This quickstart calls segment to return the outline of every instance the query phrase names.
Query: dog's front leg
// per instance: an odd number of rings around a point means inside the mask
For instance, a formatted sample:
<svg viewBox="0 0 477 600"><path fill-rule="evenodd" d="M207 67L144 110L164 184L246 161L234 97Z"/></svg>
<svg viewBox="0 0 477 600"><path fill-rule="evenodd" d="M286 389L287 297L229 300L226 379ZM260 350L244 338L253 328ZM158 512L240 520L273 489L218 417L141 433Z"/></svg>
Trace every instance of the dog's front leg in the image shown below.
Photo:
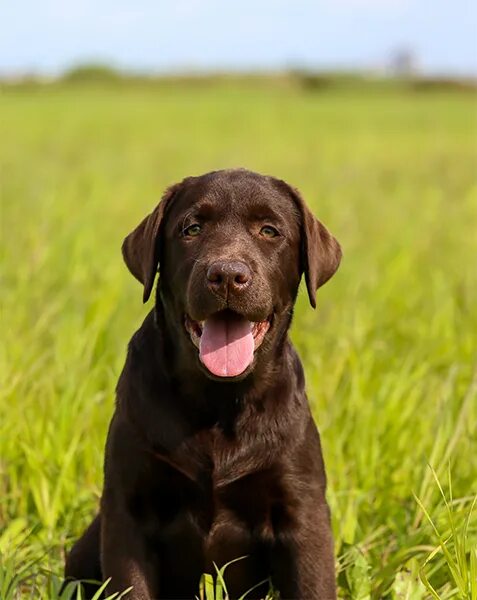
<svg viewBox="0 0 477 600"><path fill-rule="evenodd" d="M298 519L294 525L288 527L279 533L272 554L272 580L274 587L279 591L281 600L336 600L336 583L334 563L333 541L329 519L329 511L326 504L322 504L312 510L307 510L306 518Z"/></svg>
<svg viewBox="0 0 477 600"><path fill-rule="evenodd" d="M123 592L129 588L133 589L124 597L129 600L151 600L155 597L158 583L158 574L148 559L147 552L144 543L144 539L140 536L133 518L129 515L125 509L109 506L107 502L103 502L101 540L101 563L104 580L111 578L107 591L109 595L115 592Z"/></svg>

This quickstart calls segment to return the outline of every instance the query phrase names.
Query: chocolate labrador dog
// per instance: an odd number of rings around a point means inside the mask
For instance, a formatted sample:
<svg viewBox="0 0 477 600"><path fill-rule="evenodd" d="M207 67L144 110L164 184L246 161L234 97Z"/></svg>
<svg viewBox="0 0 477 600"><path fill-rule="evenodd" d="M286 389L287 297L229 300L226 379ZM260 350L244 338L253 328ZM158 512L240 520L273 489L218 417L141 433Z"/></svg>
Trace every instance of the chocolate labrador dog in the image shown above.
<svg viewBox="0 0 477 600"><path fill-rule="evenodd" d="M168 189L158 205L123 242L123 256L130 271L144 286L143 300L147 302L160 266L155 306L129 344L126 363L118 384L116 408L107 439L101 511L68 556L65 570L67 579L100 580L111 578L108 593L129 589L128 600L195 599L201 575L240 557L225 569L225 578L230 598L237 598L253 587L247 598L264 598L271 583L282 599L330 600L336 597L332 534L325 494L326 481L319 436L307 401L302 364L287 335L302 273L313 308L316 290L336 272L342 255L338 242L311 213L298 192L281 180L240 169L218 171L186 179Z"/></svg>

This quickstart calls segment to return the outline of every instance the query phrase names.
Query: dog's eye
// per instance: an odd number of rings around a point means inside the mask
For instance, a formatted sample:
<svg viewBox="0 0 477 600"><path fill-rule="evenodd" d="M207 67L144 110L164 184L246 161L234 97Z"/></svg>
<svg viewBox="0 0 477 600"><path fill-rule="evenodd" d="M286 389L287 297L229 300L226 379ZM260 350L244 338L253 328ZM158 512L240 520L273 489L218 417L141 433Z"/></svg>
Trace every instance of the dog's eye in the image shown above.
<svg viewBox="0 0 477 600"><path fill-rule="evenodd" d="M262 227L260 231L260 235L267 238L271 238L275 237L279 235L279 233L274 227L270 226L266 226Z"/></svg>
<svg viewBox="0 0 477 600"><path fill-rule="evenodd" d="M184 229L182 233L184 237L194 237L199 235L201 231L201 226L198 224L192 224Z"/></svg>

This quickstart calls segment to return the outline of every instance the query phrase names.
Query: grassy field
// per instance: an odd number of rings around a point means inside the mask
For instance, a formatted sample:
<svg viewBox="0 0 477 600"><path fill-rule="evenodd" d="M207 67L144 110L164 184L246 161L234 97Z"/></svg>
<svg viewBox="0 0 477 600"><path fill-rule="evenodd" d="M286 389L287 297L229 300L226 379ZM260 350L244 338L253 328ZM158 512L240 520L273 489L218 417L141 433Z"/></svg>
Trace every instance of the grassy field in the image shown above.
<svg viewBox="0 0 477 600"><path fill-rule="evenodd" d="M282 177L300 188L311 207L343 244L345 258L336 277L320 291L315 313L301 293L291 334L305 363L309 395L321 433L328 473L341 598L361 599L477 598L477 507L471 511L477 492L477 252L476 121L475 98L468 93L331 91L313 93L285 88L217 86L106 89L82 87L3 92L0 96L1 226L2 230L0 456L0 600L56 598L64 554L96 509L101 489L103 446L127 342L150 307L142 305L140 285L128 274L119 252L122 239L156 203L164 187L182 177L222 167L241 166Z"/></svg>

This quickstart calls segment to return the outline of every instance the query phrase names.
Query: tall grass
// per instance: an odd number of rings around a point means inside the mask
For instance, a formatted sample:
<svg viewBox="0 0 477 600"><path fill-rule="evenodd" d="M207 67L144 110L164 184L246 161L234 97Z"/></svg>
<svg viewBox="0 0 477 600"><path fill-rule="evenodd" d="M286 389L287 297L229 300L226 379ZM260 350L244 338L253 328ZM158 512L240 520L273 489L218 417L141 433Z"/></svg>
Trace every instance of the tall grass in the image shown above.
<svg viewBox="0 0 477 600"><path fill-rule="evenodd" d="M396 92L373 96L359 92L310 94L289 90L240 87L117 91L77 87L48 91L5 93L0 97L1 125L2 328L0 423L0 598L57 598L64 553L95 512L101 490L103 445L113 406L115 384L124 360L126 343L146 312L139 287L123 266L119 248L123 237L158 200L163 187L187 175L237 165L283 177L299 187L311 206L343 244L345 256L340 272L318 295L319 309L314 313L300 294L291 335L305 363L309 396L321 432L328 475L341 597L361 599L476 598L477 400L476 396L477 274L476 118L473 97L438 92L420 96Z"/></svg>

